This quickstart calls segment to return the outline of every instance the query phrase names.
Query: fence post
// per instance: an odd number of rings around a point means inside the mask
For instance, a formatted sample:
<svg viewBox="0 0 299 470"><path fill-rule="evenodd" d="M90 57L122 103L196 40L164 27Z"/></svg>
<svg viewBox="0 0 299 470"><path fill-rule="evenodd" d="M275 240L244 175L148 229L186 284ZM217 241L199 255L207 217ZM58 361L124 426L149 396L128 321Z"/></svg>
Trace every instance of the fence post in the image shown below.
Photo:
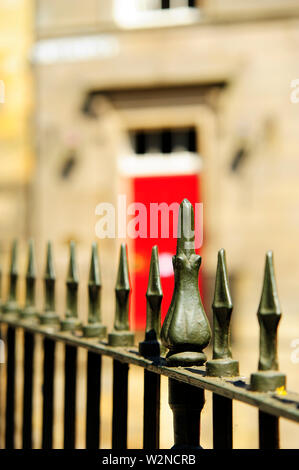
<svg viewBox="0 0 299 470"><path fill-rule="evenodd" d="M6 401L5 420L6 424L5 429L5 447L8 449L13 449L15 445L15 407L16 357L16 329L12 326L8 326L6 335L7 349L7 365L6 372L7 376L6 383ZM6 314L13 313L19 313L19 309L17 301L17 283L18 279L17 264L17 241L14 240L11 251L10 275L9 276L10 280L8 298L6 302L3 306L2 312Z"/></svg>
<svg viewBox="0 0 299 470"><path fill-rule="evenodd" d="M179 212L177 250L173 260L175 283L172 300L163 324L161 334L162 342L169 350L166 360L168 366L185 366L202 365L207 360L203 350L209 343L211 336L211 330L202 304L198 286L198 273L201 262L201 257L195 253L194 244L194 215L193 208L189 201L184 199L180 206ZM174 448L191 447L199 446L200 426L200 414L204 404L204 390L196 389L188 384L180 383L173 379L169 379L169 403L174 415Z"/></svg>
<svg viewBox="0 0 299 470"><path fill-rule="evenodd" d="M86 415L86 448L91 449L96 449L99 447L100 433L100 406L101 384L101 372L102 358L100 354L89 351L87 365L87 392ZM101 279L97 244L93 242L88 285L89 308L88 311L88 324L83 326L83 336L88 337L95 337L102 338L106 336L107 328L102 324L101 313Z"/></svg>
<svg viewBox="0 0 299 470"><path fill-rule="evenodd" d="M151 359L158 362L160 358L160 345L161 315L161 304L163 296L160 278L158 255L158 246L152 248L148 285L146 295L146 329L144 341L139 343L139 353L143 356ZM160 375L144 369L144 390L143 423L143 449L155 449L159 448L160 418Z"/></svg>
<svg viewBox="0 0 299 470"><path fill-rule="evenodd" d="M108 336L108 344L111 346L131 346L134 342L134 333L129 330L129 301L130 287L126 245L122 243L120 251L119 265L115 291L116 303L114 330ZM123 449L127 447L127 420L128 398L128 375L129 367L127 363L122 363L117 360L113 360L113 406L112 429L112 448Z"/></svg>
<svg viewBox="0 0 299 470"><path fill-rule="evenodd" d="M23 449L32 449L32 424L33 402L33 387L34 365L34 358L35 338L34 334L28 331L24 330L24 353L23 376L23 418L22 435ZM35 293L36 277L33 240L30 239L28 249L28 265L26 277L26 299L24 308L20 310L20 317L29 321L37 317L37 313L35 303Z"/></svg>
<svg viewBox="0 0 299 470"><path fill-rule="evenodd" d="M218 257L215 286L213 305L213 359L206 362L206 367L207 375L217 377L231 377L239 375L239 364L237 360L233 360L230 345L230 323L233 306L229 289L226 262L225 250L221 249L218 253ZM214 449L231 449L233 445L232 412L232 400L228 398L213 393L213 445Z"/></svg>
<svg viewBox="0 0 299 470"><path fill-rule="evenodd" d="M278 371L277 348L277 332L278 326L281 316L281 310L277 292L273 262L273 253L269 250L266 255L266 260L263 287L261 298L258 310L258 317L260 328L260 343L258 372L252 373L250 383L252 391L266 392L275 390L286 385L286 375ZM278 418L263 412L259 410L259 444L261 449L275 449L279 448L279 425Z"/></svg>
<svg viewBox="0 0 299 470"><path fill-rule="evenodd" d="M55 341L50 338L45 337L43 341L44 358L43 361L43 413L42 436L42 449L51 449L53 445L53 431L54 409L54 384L55 362ZM47 245L46 264L44 279L44 289L45 303L44 312L39 315L39 320L42 325L57 327L59 323L59 317L55 310L55 275L52 252L52 246L49 241Z"/></svg>

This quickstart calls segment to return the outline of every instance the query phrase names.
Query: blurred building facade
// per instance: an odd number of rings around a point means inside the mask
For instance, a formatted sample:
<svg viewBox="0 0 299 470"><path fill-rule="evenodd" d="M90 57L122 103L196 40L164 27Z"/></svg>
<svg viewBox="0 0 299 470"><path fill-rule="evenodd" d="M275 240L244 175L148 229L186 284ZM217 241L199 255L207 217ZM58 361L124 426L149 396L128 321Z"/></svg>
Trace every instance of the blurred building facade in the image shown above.
<svg viewBox="0 0 299 470"><path fill-rule="evenodd" d="M260 293L265 250L272 248L275 253L280 290L285 311L295 313L299 302L296 285L299 279L299 258L293 255L299 236L298 136L297 125L299 106L291 102L291 83L298 75L299 37L299 6L296 0L225 0L186 1L134 0L85 0L83 9L80 0L38 0L35 4L35 42L32 55L32 67L36 86L35 103L35 137L36 163L29 196L30 212L28 231L40 241L40 247L49 238L54 240L64 253L66 241L73 239L86 246L86 259L97 219L95 207L102 201L115 203L119 193L131 194L130 179L125 170L134 164L136 156L136 137L141 133L159 133L166 129L178 137L177 130L190 129L195 133L196 153L201 162L200 183L204 214L203 272L207 306L213 286L217 249L226 247L236 306L242 313L254 316ZM107 291L114 287L118 240L100 240L102 265ZM104 311L112 311L112 296L106 296ZM157 153L157 142L152 139L151 144Z"/></svg>
<svg viewBox="0 0 299 470"><path fill-rule="evenodd" d="M32 2L13 2L5 0L0 5L0 143L0 183L1 187L0 198L1 239L0 246L1 254L5 249L4 242L11 238L13 233L25 234L28 230L28 215L27 211L28 193L34 165L34 154L31 143L33 103L32 77L28 58L33 40L33 10L30 6Z"/></svg>

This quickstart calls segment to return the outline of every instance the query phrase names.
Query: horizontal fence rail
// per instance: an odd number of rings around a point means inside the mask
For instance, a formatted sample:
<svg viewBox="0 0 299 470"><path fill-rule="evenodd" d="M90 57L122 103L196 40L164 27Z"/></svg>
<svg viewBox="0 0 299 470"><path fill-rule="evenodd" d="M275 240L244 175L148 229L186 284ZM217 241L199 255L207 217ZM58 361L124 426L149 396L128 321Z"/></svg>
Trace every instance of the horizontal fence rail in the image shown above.
<svg viewBox="0 0 299 470"><path fill-rule="evenodd" d="M21 329L24 333L23 396L22 447L32 448L33 425L32 421L34 392L33 388L35 345L35 335L43 335L43 387L42 448L49 449L53 447L55 364L55 347L58 342L63 343L65 352L64 373L65 380L64 397L64 449L75 448L76 430L76 414L77 350L81 348L88 350L86 387L87 391L86 414L86 448L98 449L100 440L101 360L103 355L113 359L113 389L112 448L126 449L127 445L128 409L128 374L130 365L140 366L144 371L143 448L148 449L159 448L160 418L160 375L169 377L169 404L173 412L174 448L200 448L200 416L205 403L204 390L212 391L213 397L213 448L231 449L233 445L233 423L232 402L236 400L256 407L259 411L259 445L261 449L279 448L279 417L299 423L299 394L286 390L286 376L278 370L277 349L277 329L281 314L275 282L272 252L267 252L262 293L258 313L260 328L260 352L258 369L248 379L240 374L238 361L232 358L229 336L230 322L233 307L229 289L224 249L219 251L213 305L213 333L204 311L198 288L198 275L201 259L194 251L194 231L193 208L186 199L180 206L179 229L185 226L185 215L190 223L178 239L176 254L173 258L175 285L172 301L161 329L161 304L163 295L160 280L157 246L153 247L147 292L147 316L145 338L138 346L134 344L134 334L129 327L129 305L130 287L126 245L121 246L115 293L116 301L114 328L109 334L101 319L101 280L97 247L93 243L88 286L89 309L87 324L82 324L77 310L78 278L74 242L70 246L70 259L66 283L67 298L64 318L60 319L55 310L55 275L51 243L47 248L47 259L44 279L45 293L45 310L38 315L35 304L35 264L33 242L29 242L29 255L26 279L26 303L21 309L17 301L17 243L13 242L8 300L2 305L0 323L6 325L6 384L5 447L11 449L15 447L15 411L16 330ZM204 350L213 336L213 357L207 360Z"/></svg>

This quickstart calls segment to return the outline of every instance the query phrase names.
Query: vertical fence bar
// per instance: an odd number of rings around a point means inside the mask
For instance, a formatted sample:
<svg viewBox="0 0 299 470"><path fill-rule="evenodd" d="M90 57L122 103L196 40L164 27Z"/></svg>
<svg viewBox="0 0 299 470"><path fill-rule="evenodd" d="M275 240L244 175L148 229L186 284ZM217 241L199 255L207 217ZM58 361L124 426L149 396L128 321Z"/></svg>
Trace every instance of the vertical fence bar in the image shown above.
<svg viewBox="0 0 299 470"><path fill-rule="evenodd" d="M129 324L129 305L130 285L126 245L122 243L120 251L119 263L115 290L116 302L116 306L114 324L114 330L108 334L108 344L111 346L130 346L134 344L134 333L130 331ZM113 406L112 429L112 449L127 449L127 423L128 401L128 374L129 368L128 364L113 360Z"/></svg>
<svg viewBox="0 0 299 470"><path fill-rule="evenodd" d="M143 408L144 412L143 419L143 449L159 449L160 427L160 375L151 372L145 369L144 374L144 404Z"/></svg>
<svg viewBox="0 0 299 470"><path fill-rule="evenodd" d="M101 383L101 368L102 360L101 355L92 352L88 352L87 373L87 398L86 421L86 449L99 449L100 431L100 405Z"/></svg>
<svg viewBox="0 0 299 470"><path fill-rule="evenodd" d="M152 250L149 275L146 297L146 328L144 341L139 343L139 353L143 356L149 358L154 361L160 361L160 344L161 318L161 304L163 296L160 278L158 255L158 247L154 246ZM159 449L160 420L160 376L147 370L144 370L144 395L143 418L143 449Z"/></svg>
<svg viewBox="0 0 299 470"><path fill-rule="evenodd" d="M86 449L98 449L100 438L100 405L101 383L101 368L102 360L101 355L92 352L88 352L87 371L87 394L86 417ZM97 244L93 242L92 247L88 286L88 323L82 327L83 336L88 337L95 337L102 338L106 335L107 329L102 323L101 316L101 279Z"/></svg>
<svg viewBox="0 0 299 470"><path fill-rule="evenodd" d="M213 312L213 358L206 363L207 376L226 377L233 377L239 375L239 364L237 360L232 359L230 343L230 323L233 306L229 288L227 271L225 250L221 249L218 253L218 257L215 286L214 297L212 306ZM213 393L213 445L214 449L232 449L233 445L233 428L232 405L232 400Z"/></svg>
<svg viewBox="0 0 299 470"><path fill-rule="evenodd" d="M286 375L278 371L277 342L277 332L278 326L281 316L281 309L278 296L274 271L273 256L272 250L266 253L263 285L261 297L257 315L260 327L260 342L258 371L250 375L250 382L251 390L262 392L274 391L278 388L284 389L286 384ZM260 449L279 449L279 422L278 418L263 412L259 410L259 443Z"/></svg>
<svg viewBox="0 0 299 470"><path fill-rule="evenodd" d="M24 331L24 343L23 386L23 415L22 438L22 443L23 449L32 449L32 424L33 402L33 397L34 351L35 338L33 334L25 330ZM36 279L34 247L33 240L30 239L28 249L28 264L26 276L26 299L24 308L20 312L20 317L26 319L31 319L36 317L37 313L35 305L35 283Z"/></svg>
<svg viewBox="0 0 299 470"><path fill-rule="evenodd" d="M2 324L0 322L0 449L4 448L3 447L1 436L3 435L3 428L4 420L2 416L2 397L3 389L2 385L3 377L3 369L2 371L3 366L5 350L4 351L3 334ZM1 301L1 297L0 300L0 317L1 315L1 305L2 307ZM1 286L0 287L0 297L1 295ZM1 279L1 275L0 278Z"/></svg>
<svg viewBox="0 0 299 470"><path fill-rule="evenodd" d="M55 362L55 341L49 338L44 338L43 346L44 350L43 375L43 417L42 440L42 449L52 449L53 445L54 402L54 384ZM39 316L39 320L42 325L47 325L53 327L57 325L59 321L59 317L55 311L55 275L52 251L52 246L49 241L47 245L46 262L44 278L45 307L43 313Z"/></svg>
<svg viewBox="0 0 299 470"><path fill-rule="evenodd" d="M15 328L9 326L7 329L7 371L6 375L7 379L6 388L6 404L5 419L6 423L5 428L5 447L8 449L14 449L15 443L15 438L14 434L15 428L15 379L16 375L15 366L15 346L16 332Z"/></svg>
<svg viewBox="0 0 299 470"><path fill-rule="evenodd" d="M76 389L77 367L77 347L66 345L65 348L65 364L64 375L65 379L64 396L65 400L64 405L64 449L75 449L76 428L75 430L76 422Z"/></svg>
<svg viewBox="0 0 299 470"><path fill-rule="evenodd" d="M197 388L185 383L179 382L173 379L169 379L169 404L173 412L174 440L174 444L173 448L179 449L186 448L199 448L200 444L200 430L201 414L205 401L204 390Z"/></svg>
<svg viewBox="0 0 299 470"><path fill-rule="evenodd" d="M279 449L279 418L270 414L259 411L259 448L263 450L266 449Z"/></svg>
<svg viewBox="0 0 299 470"><path fill-rule="evenodd" d="M43 413L42 436L42 449L52 449L53 445L53 429L54 407L54 377L55 355L55 342L49 338L45 338L43 343L44 347L43 377Z"/></svg>
<svg viewBox="0 0 299 470"><path fill-rule="evenodd" d="M233 445L232 420L232 400L228 398L218 395L214 393L213 396L213 449L232 449Z"/></svg>
<svg viewBox="0 0 299 470"><path fill-rule="evenodd" d="M180 205L178 221L178 233L176 254L173 258L173 263L175 278L175 285L172 300L161 330L161 338L164 345L169 351L166 357L166 363L170 366L185 366L201 365L206 362L206 356L203 350L209 343L211 336L210 326L203 307L198 287L198 274L201 262L201 257L195 253L194 226L194 209L188 200L184 199ZM169 383L169 404L173 412L174 434L174 448L199 447L200 431L200 416L205 400L203 390L170 378Z"/></svg>
<svg viewBox="0 0 299 470"><path fill-rule="evenodd" d="M24 376L23 395L23 415L22 438L22 445L23 449L32 449L32 424L33 402L33 376L34 368L33 364L34 350L34 336L32 333L25 331L24 336L24 361L23 372Z"/></svg>
<svg viewBox="0 0 299 470"><path fill-rule="evenodd" d="M112 430L112 449L127 449L127 426L128 404L128 373L129 369L128 364L113 360L113 407Z"/></svg>

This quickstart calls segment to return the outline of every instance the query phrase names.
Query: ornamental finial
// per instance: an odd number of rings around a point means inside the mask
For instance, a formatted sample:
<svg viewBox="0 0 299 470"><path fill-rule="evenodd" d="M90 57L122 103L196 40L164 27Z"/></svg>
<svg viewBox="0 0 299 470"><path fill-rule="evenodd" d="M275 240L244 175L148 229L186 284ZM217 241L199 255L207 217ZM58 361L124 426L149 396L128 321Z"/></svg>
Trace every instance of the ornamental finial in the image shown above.
<svg viewBox="0 0 299 470"><path fill-rule="evenodd" d="M55 274L53 258L52 251L52 245L50 240L47 245L46 264L44 279L45 299L45 308L43 313L39 317L40 323L45 324L57 324L59 321L59 317L55 310Z"/></svg>
<svg viewBox="0 0 299 470"><path fill-rule="evenodd" d="M273 259L273 255L272 251L268 251L266 255L266 261L264 275L263 289L257 315L260 327L260 346L258 372L251 374L251 389L258 391L273 391L279 387L285 386L286 382L286 375L278 371L277 348L277 330L281 315L281 310L277 290L274 272Z"/></svg>
<svg viewBox="0 0 299 470"><path fill-rule="evenodd" d="M35 299L36 275L35 260L34 243L31 238L28 245L28 264L26 276L26 296L25 307L20 313L21 318L33 318L37 316L36 306Z"/></svg>
<svg viewBox="0 0 299 470"><path fill-rule="evenodd" d="M214 298L212 306L213 312L213 360L207 361L206 365L207 375L212 376L225 376L223 377L236 376L239 374L239 365L238 361L232 359L232 355L230 347L230 323L233 306L229 288L227 271L225 250L221 249L218 253L218 259L215 285Z"/></svg>
<svg viewBox="0 0 299 470"><path fill-rule="evenodd" d="M77 266L76 259L76 251L75 244L72 240L70 243L70 251L69 264L66 282L66 309L65 318L61 322L61 331L72 331L79 327L80 323L78 319L78 310L77 306L78 302L78 286L79 282Z"/></svg>
<svg viewBox="0 0 299 470"><path fill-rule="evenodd" d="M211 331L202 303L198 286L198 274L201 262L201 257L195 253L194 244L194 214L192 205L186 198L181 203L179 211L178 232L177 251L173 259L175 283L172 300L161 330L161 338L163 343L169 350L166 359L168 366L179 366L202 365L206 360L206 356L202 351L209 343L211 336Z"/></svg>
<svg viewBox="0 0 299 470"><path fill-rule="evenodd" d="M92 245L92 250L90 268L89 274L88 291L88 324L83 326L83 335L87 337L96 337L103 338L106 334L107 330L106 326L102 324L101 313L101 280L99 260L97 244L94 242Z"/></svg>
<svg viewBox="0 0 299 470"><path fill-rule="evenodd" d="M11 260L9 278L9 287L8 298L2 309L3 313L19 313L19 308L17 300L17 286L18 280L17 259L18 243L15 239L12 244L11 253Z"/></svg>
<svg viewBox="0 0 299 470"><path fill-rule="evenodd" d="M129 302L130 286L127 255L126 244L121 245L117 280L115 289L116 303L114 329L108 336L108 342L110 346L130 346L134 344L134 333L129 330Z"/></svg>
<svg viewBox="0 0 299 470"><path fill-rule="evenodd" d="M151 358L152 357L160 357L160 344L161 318L161 304L163 296L160 278L158 252L158 247L156 244L152 249L148 285L146 295L146 323L145 340L139 343L139 352L142 356Z"/></svg>

